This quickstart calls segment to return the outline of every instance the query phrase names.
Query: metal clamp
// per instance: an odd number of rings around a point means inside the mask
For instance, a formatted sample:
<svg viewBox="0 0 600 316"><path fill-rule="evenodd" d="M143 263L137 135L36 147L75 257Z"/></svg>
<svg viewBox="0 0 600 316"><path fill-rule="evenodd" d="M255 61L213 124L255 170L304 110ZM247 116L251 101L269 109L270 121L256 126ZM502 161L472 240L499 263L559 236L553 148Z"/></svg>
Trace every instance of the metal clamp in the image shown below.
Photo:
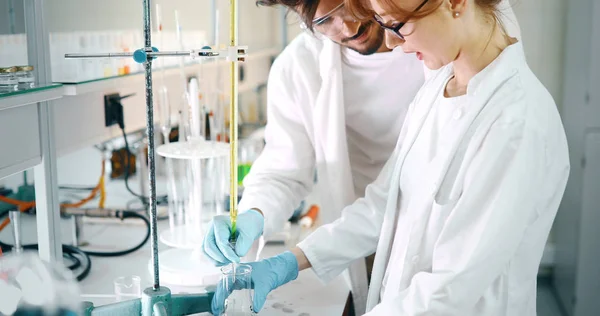
<svg viewBox="0 0 600 316"><path fill-rule="evenodd" d="M150 60L156 59L158 57L191 57L192 59L201 58L225 58L229 61L239 61L243 62L247 56L247 46L232 46L225 50L215 50L208 46L206 46L201 49L195 49L188 51L167 51L161 52L155 47L150 48L152 49L142 48L132 52L104 53L73 53L65 54L66 59L118 58L133 58L136 63L144 63Z"/></svg>

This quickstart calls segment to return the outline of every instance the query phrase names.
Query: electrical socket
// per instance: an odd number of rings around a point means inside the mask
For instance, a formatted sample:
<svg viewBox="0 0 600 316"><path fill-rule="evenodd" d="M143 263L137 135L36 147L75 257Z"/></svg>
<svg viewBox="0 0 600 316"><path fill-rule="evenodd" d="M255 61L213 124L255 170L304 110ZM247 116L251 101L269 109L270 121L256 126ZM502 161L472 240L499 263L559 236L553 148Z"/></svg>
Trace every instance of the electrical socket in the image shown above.
<svg viewBox="0 0 600 316"><path fill-rule="evenodd" d="M121 120L123 120L123 107L120 101L122 97L117 93L106 95L104 97L105 122L105 126L108 127L114 125L119 125Z"/></svg>

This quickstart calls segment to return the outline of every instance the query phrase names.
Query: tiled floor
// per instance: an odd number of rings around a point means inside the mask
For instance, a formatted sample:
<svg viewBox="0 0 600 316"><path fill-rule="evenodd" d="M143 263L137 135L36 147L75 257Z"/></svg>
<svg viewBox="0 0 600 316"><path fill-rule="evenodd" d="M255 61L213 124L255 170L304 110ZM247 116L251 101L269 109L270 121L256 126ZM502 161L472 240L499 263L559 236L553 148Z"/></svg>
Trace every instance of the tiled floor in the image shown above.
<svg viewBox="0 0 600 316"><path fill-rule="evenodd" d="M552 290L551 286L546 282L538 282L537 303L537 316L565 316L567 315L563 315Z"/></svg>

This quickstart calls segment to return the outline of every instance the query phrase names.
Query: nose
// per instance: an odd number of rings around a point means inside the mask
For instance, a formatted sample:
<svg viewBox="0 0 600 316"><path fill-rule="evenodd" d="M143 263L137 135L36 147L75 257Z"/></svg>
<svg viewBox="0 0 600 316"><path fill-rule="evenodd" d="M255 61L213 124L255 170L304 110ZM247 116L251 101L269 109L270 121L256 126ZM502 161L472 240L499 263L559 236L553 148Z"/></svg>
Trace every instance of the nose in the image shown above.
<svg viewBox="0 0 600 316"><path fill-rule="evenodd" d="M356 35L360 26L360 22L355 21L343 20L343 26L342 31L344 36L347 37L351 37L355 35Z"/></svg>
<svg viewBox="0 0 600 316"><path fill-rule="evenodd" d="M400 46L405 43L405 40L404 40L400 38L396 35L390 33L390 31L386 31L385 34L385 41L386 45L389 49L393 49L396 47Z"/></svg>

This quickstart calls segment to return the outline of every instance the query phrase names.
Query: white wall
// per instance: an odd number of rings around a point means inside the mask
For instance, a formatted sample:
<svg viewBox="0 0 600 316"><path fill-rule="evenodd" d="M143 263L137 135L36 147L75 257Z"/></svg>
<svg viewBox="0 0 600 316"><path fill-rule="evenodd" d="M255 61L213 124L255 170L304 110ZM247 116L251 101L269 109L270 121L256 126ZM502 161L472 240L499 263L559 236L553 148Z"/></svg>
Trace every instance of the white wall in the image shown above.
<svg viewBox="0 0 600 316"><path fill-rule="evenodd" d="M50 32L95 31L128 29L141 29L143 25L142 20L142 0L53 0L47 2L46 9L48 27ZM239 4L240 28L239 26L240 45L247 45L256 50L272 47L275 43L272 21L276 16L276 11L256 7L253 0L240 0ZM210 20L210 0L164 0L160 1L152 1L153 9L157 3L162 7L163 30L175 30L174 9L179 11L181 24L184 29L204 30L212 34L212 28ZM221 43L226 43L228 38L229 0L217 0L219 11L221 30L220 35ZM152 19L156 18L153 14Z"/></svg>
<svg viewBox="0 0 600 316"><path fill-rule="evenodd" d="M566 9L567 0L510 0L520 25L522 33L523 41L528 62L534 72L550 92L561 109L562 107L562 96L564 55L565 47Z"/></svg>

